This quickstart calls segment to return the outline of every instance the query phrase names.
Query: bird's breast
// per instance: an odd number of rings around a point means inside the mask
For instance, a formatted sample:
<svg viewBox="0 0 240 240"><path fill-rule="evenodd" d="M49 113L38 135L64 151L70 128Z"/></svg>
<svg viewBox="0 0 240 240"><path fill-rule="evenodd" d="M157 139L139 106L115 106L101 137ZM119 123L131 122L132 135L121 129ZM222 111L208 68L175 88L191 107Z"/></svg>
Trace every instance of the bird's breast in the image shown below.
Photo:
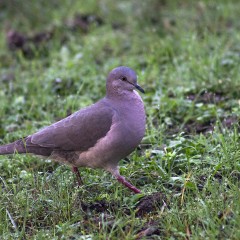
<svg viewBox="0 0 240 240"><path fill-rule="evenodd" d="M91 148L84 152L79 153L79 159L76 163L76 166L88 166L94 168L100 168L109 169L113 166L117 166L118 161L130 154L138 145L141 141L145 133L145 127L146 119L144 107L143 103L139 95L134 93L133 97L127 101L120 101L117 103L112 103L113 109L115 113L112 120L112 125L106 136L98 140L98 142ZM111 106L111 102L108 102L108 105Z"/></svg>
<svg viewBox="0 0 240 240"><path fill-rule="evenodd" d="M131 100L124 103L119 110L119 118L121 119L121 123L125 126L121 128L123 132L124 130L125 140L125 141L130 143L130 145L138 145L142 139L145 133L146 118L143 101L142 100L139 94L135 91L134 90L132 99Z"/></svg>

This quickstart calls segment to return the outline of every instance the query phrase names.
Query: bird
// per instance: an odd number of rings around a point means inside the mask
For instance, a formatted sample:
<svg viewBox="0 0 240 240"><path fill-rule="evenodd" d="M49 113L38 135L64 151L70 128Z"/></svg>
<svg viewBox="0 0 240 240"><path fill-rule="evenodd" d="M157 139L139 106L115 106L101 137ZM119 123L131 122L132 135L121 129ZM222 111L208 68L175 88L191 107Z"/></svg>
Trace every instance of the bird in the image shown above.
<svg viewBox="0 0 240 240"><path fill-rule="evenodd" d="M106 81L106 95L95 103L79 110L67 117L61 120L41 129L37 132L8 144L0 146L0 155L12 154L16 153L20 154L24 154L28 153L48 158L71 166L73 171L76 175L79 186L83 184L78 168L80 167L99 168L111 173L117 180L136 194L141 192L139 189L126 180L124 176L120 175L119 168L119 161L127 157L140 143L145 134L146 117L143 100L137 90L143 93L145 93L142 87L138 85L136 72L129 67L124 66L120 66L113 69L108 75Z"/></svg>

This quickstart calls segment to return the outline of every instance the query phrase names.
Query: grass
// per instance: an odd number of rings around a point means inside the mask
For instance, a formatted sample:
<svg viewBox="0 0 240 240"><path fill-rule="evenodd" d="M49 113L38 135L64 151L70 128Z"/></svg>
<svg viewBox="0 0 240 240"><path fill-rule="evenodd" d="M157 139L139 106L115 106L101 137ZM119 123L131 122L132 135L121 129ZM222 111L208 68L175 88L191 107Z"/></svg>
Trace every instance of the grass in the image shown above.
<svg viewBox="0 0 240 240"><path fill-rule="evenodd" d="M240 239L240 202L239 181L240 177L239 100L240 74L239 70L240 58L240 26L238 17L240 13L240 3L236 1L160 1L154 0L142 2L136 0L115 2L107 0L95 1L29 1L23 4L16 0L1 2L0 27L0 138L1 145L32 133L45 126L75 111L96 101L104 95L106 74L114 67L121 65L131 66L137 72L140 84L147 91L143 97L147 114L147 131L141 147L120 163L122 174L144 192L140 195L134 195L120 185L108 174L101 170L81 169L85 185L78 189L69 167L28 155L0 156L0 239ZM40 33L52 32L51 39L36 45L35 41L29 41L23 49L9 50L7 46L6 33L10 27L29 37ZM103 22L95 20L86 29L71 29L69 22L77 12L100 17Z"/></svg>

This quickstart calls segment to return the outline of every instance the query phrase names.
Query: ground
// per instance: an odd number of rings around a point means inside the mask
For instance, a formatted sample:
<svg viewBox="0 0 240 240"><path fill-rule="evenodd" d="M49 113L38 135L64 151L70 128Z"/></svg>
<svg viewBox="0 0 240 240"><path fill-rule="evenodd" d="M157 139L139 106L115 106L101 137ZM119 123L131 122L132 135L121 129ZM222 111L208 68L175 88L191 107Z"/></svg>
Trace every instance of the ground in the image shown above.
<svg viewBox="0 0 240 240"><path fill-rule="evenodd" d="M43 127L68 115L75 111L100 99L105 93L105 78L109 71L116 66L123 65L129 66L137 72L139 83L147 92L142 96L147 114L147 129L146 134L139 148L120 163L121 174L142 190L142 194L135 195L121 185L109 174L101 170L80 169L85 184L78 189L75 177L68 166L29 155L0 156L0 239L240 239L240 191L240 141L239 137L240 97L240 43L240 2L232 0L206 1L176 1L156 0L142 1L134 0L112 1L108 0L74 1L61 0L20 2L16 0L0 2L0 144L5 144L34 132Z"/></svg>

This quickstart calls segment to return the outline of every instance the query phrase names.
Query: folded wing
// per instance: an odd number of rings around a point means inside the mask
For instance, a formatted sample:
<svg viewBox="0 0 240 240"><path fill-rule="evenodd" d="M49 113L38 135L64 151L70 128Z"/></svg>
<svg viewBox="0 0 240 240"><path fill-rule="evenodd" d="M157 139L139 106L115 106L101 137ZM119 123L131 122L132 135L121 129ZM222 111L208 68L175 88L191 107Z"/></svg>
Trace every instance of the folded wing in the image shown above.
<svg viewBox="0 0 240 240"><path fill-rule="evenodd" d="M112 120L115 113L113 109L106 105L102 102L97 103L79 111L62 120L51 125L26 138L26 147L34 147L38 146L44 148L49 148L53 150L57 149L61 150L72 151L85 151L96 144L97 141L105 136L106 136L112 125Z"/></svg>

